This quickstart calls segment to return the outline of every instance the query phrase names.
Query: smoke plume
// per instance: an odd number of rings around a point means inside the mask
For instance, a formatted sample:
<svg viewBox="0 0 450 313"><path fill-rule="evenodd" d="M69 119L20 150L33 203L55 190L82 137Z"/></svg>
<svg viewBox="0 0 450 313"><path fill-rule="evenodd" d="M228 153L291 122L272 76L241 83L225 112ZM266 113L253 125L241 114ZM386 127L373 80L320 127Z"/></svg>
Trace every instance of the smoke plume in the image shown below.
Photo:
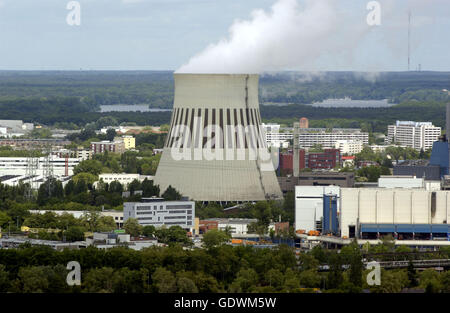
<svg viewBox="0 0 450 313"><path fill-rule="evenodd" d="M212 45L208 46L205 50L191 58L188 63L177 70L178 73L260 73L266 71L277 71L291 69L311 71L315 70L314 63L327 54L341 56L345 60L352 60L352 49L368 30L367 25L363 19L359 25L351 25L336 5L338 1L328 0L308 0L301 6L297 0L278 0L271 8L269 12L259 9L252 12L250 20L236 20L229 29L229 36Z"/></svg>

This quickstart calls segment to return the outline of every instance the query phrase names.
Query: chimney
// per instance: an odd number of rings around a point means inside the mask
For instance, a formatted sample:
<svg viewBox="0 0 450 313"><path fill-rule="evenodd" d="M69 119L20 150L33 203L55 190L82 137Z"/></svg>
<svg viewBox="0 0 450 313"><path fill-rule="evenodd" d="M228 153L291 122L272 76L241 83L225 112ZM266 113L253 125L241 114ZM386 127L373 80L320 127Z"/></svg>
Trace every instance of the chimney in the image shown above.
<svg viewBox="0 0 450 313"><path fill-rule="evenodd" d="M293 148L294 152L293 157L293 176L295 177L299 177L299 132L300 124L297 122L294 123L293 143Z"/></svg>

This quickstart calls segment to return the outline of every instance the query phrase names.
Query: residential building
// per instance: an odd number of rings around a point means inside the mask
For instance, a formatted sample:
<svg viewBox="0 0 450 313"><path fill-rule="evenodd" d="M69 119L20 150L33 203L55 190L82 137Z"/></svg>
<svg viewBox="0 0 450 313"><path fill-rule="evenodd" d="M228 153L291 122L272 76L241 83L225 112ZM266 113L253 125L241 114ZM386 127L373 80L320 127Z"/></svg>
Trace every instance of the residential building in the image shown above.
<svg viewBox="0 0 450 313"><path fill-rule="evenodd" d="M361 141L363 145L368 143L368 139L369 135L367 132L363 132L359 129L341 129L337 128L335 129L329 130L322 128L314 128L302 129L301 127L299 135L299 143L301 147L306 148L312 147L316 145L320 145L327 148L334 148L337 141L341 140L354 141Z"/></svg>
<svg viewBox="0 0 450 313"><path fill-rule="evenodd" d="M302 117L301 119L300 117L299 126L299 127L303 129L308 128L309 128L309 121L306 117Z"/></svg>
<svg viewBox="0 0 450 313"><path fill-rule="evenodd" d="M125 145L123 141L103 141L99 142L91 142L91 148L92 154L94 154L103 153L107 151L109 152L121 154L126 151L125 150Z"/></svg>
<svg viewBox="0 0 450 313"><path fill-rule="evenodd" d="M293 136L292 132L280 132L280 125L278 124L266 124L262 123L261 125L264 131L265 135L265 139L268 146L269 147L283 148L287 148L289 145L289 141L292 140Z"/></svg>
<svg viewBox="0 0 450 313"><path fill-rule="evenodd" d="M405 146L418 150L427 150L432 148L434 142L439 140L439 136L441 135L441 128L435 126L430 122L397 121L395 125L388 125L388 134L385 140L386 144L394 143L398 143Z"/></svg>
<svg viewBox="0 0 450 313"><path fill-rule="evenodd" d="M336 140L334 148L339 149L341 154L355 155L356 154L360 153L363 149L363 142L359 140Z"/></svg>
<svg viewBox="0 0 450 313"><path fill-rule="evenodd" d="M124 223L130 218L134 218L138 220L139 224L143 226L152 225L156 227L160 227L164 226L168 227L175 226L179 226L192 232L194 228L195 206L195 201L165 201L161 198L142 198L141 202L124 202Z"/></svg>
<svg viewBox="0 0 450 313"><path fill-rule="evenodd" d="M12 139L10 138L6 139L2 138L0 141L0 146L10 146L14 148L27 150L30 149L43 149L49 146L56 150L62 148L66 145L71 144L71 141L60 139Z"/></svg>
<svg viewBox="0 0 450 313"><path fill-rule="evenodd" d="M120 142L121 140L124 144L125 151L126 150L134 149L135 147L135 138L132 136L123 136L121 137L116 137L115 136L114 141Z"/></svg>

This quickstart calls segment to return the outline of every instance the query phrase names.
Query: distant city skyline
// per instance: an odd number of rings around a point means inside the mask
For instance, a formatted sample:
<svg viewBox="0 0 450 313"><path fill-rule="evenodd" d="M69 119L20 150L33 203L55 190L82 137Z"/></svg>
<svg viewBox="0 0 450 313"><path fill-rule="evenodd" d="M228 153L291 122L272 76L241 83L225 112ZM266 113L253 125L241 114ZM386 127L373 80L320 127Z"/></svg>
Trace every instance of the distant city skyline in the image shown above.
<svg viewBox="0 0 450 313"><path fill-rule="evenodd" d="M199 0L79 0L81 7L81 26L69 26L65 20L70 11L65 6L71 1L51 0L40 0L38 4L30 0L0 0L0 70L175 70L188 63L190 59L209 46L229 37L229 29L236 20L251 21L253 11L259 8L269 13L276 0L219 0L215 1ZM328 35L322 39L322 46L313 47L314 41L297 44L299 62L280 62L268 65L264 70L335 71L407 71L407 40L408 10L412 11L411 34L411 71L420 67L424 71L450 71L450 43L447 39L450 28L450 7L445 0L420 1L416 0L379 0L381 7L381 26L370 26L366 25L366 17L369 12L366 8L367 0L317 0L329 3L335 11L331 11L336 24L328 24L336 29L336 36ZM313 21L314 27L320 28L328 23L318 14ZM311 5L312 1L298 0L300 11ZM302 49L315 52L314 47L321 55L304 57ZM269 58L278 57L271 52ZM281 0L287 3L295 0Z"/></svg>

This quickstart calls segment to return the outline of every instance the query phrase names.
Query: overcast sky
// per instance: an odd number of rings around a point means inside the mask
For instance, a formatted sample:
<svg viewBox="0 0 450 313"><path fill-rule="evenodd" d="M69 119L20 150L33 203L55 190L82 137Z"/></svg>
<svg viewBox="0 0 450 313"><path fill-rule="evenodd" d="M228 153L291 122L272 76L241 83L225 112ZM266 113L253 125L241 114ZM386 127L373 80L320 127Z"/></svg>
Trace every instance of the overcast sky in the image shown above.
<svg viewBox="0 0 450 313"><path fill-rule="evenodd" d="M176 70L207 47L229 37L229 29L236 20L251 20L254 9L264 9L269 15L275 0L79 0L81 7L81 26L69 26L66 21L68 0L0 0L0 70L90 70ZM335 0L335 17L345 26L334 34L334 44L337 40L342 44L337 51L328 51L309 62L288 62L286 68L274 68L278 70L309 70L403 71L407 69L407 22L408 10L412 9L411 70L421 64L423 70L450 71L450 6L447 0L379 0L381 7L381 26L367 26L366 17L369 12L366 8L367 0ZM359 37L347 35L354 29L363 30L364 34ZM306 42L303 49L311 49L317 42ZM307 4L309 0L298 0L300 7ZM317 16L317 23L328 23Z"/></svg>

